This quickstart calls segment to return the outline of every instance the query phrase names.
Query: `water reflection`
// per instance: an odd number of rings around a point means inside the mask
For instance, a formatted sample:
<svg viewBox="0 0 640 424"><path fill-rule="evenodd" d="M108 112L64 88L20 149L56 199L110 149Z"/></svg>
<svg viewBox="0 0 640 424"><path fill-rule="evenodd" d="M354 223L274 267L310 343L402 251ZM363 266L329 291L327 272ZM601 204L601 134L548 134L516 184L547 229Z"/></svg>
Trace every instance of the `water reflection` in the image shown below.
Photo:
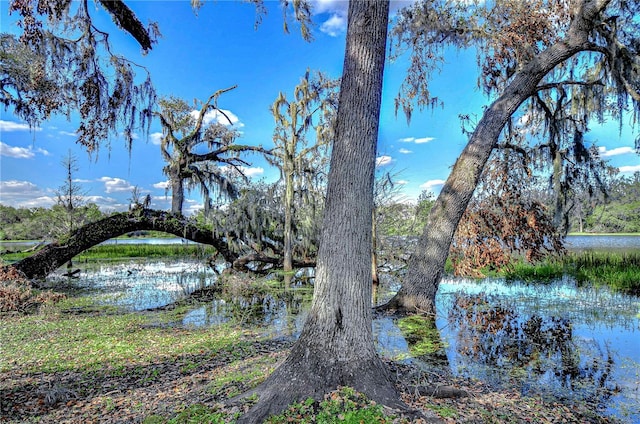
<svg viewBox="0 0 640 424"><path fill-rule="evenodd" d="M100 302L121 307L125 309L136 311L160 307L173 303L198 289L214 284L217 279L217 274L213 269L201 261L184 259L168 262L153 260L132 260L125 263L114 263L80 264L82 271L78 284L93 291ZM54 274L47 279L54 285L66 279L60 274Z"/></svg>
<svg viewBox="0 0 640 424"><path fill-rule="evenodd" d="M601 405L613 394L619 391L611 376L614 360L610 349L584 349L577 338L574 339L571 320L555 316L545 317L535 314L528 315L516 312L513 308L490 303L484 295L462 295L457 295L448 317L449 324L457 329L455 340L458 372L465 373L464 368L470 366L476 368L475 376L481 374L484 381L499 385L505 385L505 371L512 378L517 378L517 385L522 387L524 392L541 392L561 399L576 397L576 391L583 400ZM536 389L544 387L544 391Z"/></svg>
<svg viewBox="0 0 640 424"><path fill-rule="evenodd" d="M595 289L579 288L568 278L545 286L514 283L508 284L500 279L478 281L458 279L444 281L438 296L439 313L438 324L442 338L450 342L447 353L452 373L480 379L497 387L515 387L525 394L535 393L555 399L570 402L588 402L600 408L606 413L640 423L640 343L638 339L640 302L637 298Z"/></svg>

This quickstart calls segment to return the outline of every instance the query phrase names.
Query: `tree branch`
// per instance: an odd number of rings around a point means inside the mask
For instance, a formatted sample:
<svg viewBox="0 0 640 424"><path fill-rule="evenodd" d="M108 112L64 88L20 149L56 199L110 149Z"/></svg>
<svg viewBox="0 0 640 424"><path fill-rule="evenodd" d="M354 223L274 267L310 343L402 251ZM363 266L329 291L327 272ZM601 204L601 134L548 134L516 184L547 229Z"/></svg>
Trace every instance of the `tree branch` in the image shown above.
<svg viewBox="0 0 640 424"><path fill-rule="evenodd" d="M117 26L130 33L138 42L145 52L151 50L153 41L149 33L142 23L138 19L130 8L124 4L121 0L97 0L111 15Z"/></svg>

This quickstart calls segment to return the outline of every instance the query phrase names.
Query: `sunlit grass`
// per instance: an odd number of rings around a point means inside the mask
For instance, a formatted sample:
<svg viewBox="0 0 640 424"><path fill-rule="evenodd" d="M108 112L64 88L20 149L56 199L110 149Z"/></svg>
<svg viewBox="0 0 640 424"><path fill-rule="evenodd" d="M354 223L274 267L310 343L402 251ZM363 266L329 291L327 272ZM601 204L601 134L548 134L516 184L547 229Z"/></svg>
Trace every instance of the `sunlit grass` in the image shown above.
<svg viewBox="0 0 640 424"><path fill-rule="evenodd" d="M241 342L243 331L231 325L221 327L215 333L202 329L185 329L161 325L166 319L163 312L142 314L134 313L108 313L74 314L62 313L59 307L52 307L49 311L33 315L3 316L0 328L0 339L2 343L2 356L0 360L0 373L18 369L24 372L43 372L84 371L152 363L188 354L214 353L222 349L236 349Z"/></svg>

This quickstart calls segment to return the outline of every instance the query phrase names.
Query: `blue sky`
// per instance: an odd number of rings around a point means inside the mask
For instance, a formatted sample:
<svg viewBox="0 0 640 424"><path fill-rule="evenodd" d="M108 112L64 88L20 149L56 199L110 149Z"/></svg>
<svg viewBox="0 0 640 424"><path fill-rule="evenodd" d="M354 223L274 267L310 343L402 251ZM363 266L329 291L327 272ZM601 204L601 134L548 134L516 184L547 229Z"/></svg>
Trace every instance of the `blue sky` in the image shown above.
<svg viewBox="0 0 640 424"><path fill-rule="evenodd" d="M292 23L290 35L283 33L283 20L279 2L267 1L268 13L256 29L256 11L252 5L235 1L207 2L195 15L188 0L175 1L127 1L143 22L154 21L158 23L162 36L149 54L143 57L135 41L115 28L106 12L97 7L93 14L97 27L110 32L115 51L148 68L159 96L174 95L190 102L194 99L204 100L215 91L235 85L239 87L219 98L218 106L231 114L243 135L238 143L271 146L274 124L269 108L280 91L290 93L308 68L322 71L333 77L340 77L343 60L347 1L314 0L314 42L304 42ZM148 138L140 132L130 153L122 140L115 136L91 157L75 141L74 131L79 123L59 116L32 130L8 111L0 110L0 203L17 207L51 206L55 201L55 190L64 184L65 172L60 163L70 152L78 159L79 170L74 174L87 196L87 201L95 202L104 210L126 210L133 186L138 186L143 194L151 194L153 208L166 209L170 208L170 197L165 194L166 178L162 172L163 162L158 143L160 124L154 121ZM414 113L409 126L403 116L395 117L394 98L407 69L403 59L388 63L386 68L378 154L379 168L391 170L399 181L406 199L415 199L424 188L437 193L467 140L460 130L459 113L478 116L490 101L478 91L476 59L473 53L450 51L441 72L431 83L431 92L444 102L444 108ZM592 128L586 139L596 141L611 164L628 174L640 170L640 158L633 152L634 136L629 125L619 135L617 123ZM255 180L276 181L279 173L256 154L247 157L252 166L246 171ZM8 0L0 0L0 23L2 32L17 32L8 11ZM202 206L199 192L188 193L184 211L193 211Z"/></svg>

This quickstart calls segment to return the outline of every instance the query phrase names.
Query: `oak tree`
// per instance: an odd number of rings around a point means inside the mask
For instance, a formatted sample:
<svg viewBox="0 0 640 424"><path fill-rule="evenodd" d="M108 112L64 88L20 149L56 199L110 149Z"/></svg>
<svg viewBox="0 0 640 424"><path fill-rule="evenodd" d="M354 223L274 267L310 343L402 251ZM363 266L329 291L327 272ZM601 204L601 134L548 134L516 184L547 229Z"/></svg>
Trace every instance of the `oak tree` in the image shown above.
<svg viewBox="0 0 640 424"><path fill-rule="evenodd" d="M640 59L638 42L640 1L578 0L567 2L538 0L530 2L504 0L487 4L423 1L404 11L394 32L399 44L412 49L412 68L404 86L404 97L396 103L410 113L412 100L424 105L434 101L428 90L427 74L435 69L435 60L446 44L462 47L477 46L482 73L478 83L484 90L495 97L476 125L432 209L417 250L410 260L409 270L401 288L387 306L396 310L435 314L435 297L453 236L479 181L484 167L508 124L519 110L535 111L536 123L544 126L551 157L564 151L562 145L580 138L586 131L590 122L602 120L609 115L622 121L627 112L634 120L640 116ZM559 104L561 108L551 113L545 110L549 104Z"/></svg>

